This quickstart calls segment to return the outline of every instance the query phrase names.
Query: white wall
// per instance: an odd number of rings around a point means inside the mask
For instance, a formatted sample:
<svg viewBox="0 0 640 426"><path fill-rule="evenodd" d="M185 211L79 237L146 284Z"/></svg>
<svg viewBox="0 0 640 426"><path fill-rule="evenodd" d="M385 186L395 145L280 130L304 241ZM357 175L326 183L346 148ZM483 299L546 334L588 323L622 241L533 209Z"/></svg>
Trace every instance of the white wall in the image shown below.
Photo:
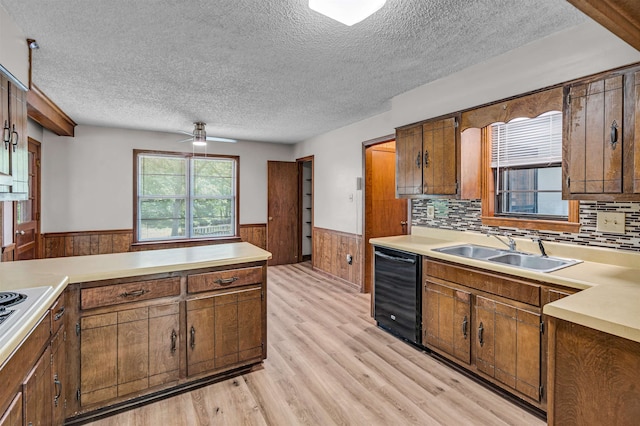
<svg viewBox="0 0 640 426"><path fill-rule="evenodd" d="M25 35L22 32L13 22L4 8L0 4L0 65L16 79L26 87L29 87L29 78L28 49Z"/></svg>
<svg viewBox="0 0 640 426"><path fill-rule="evenodd" d="M363 163L362 142L393 133L395 127L450 113L563 82L640 61L640 52L632 48L594 22L588 22L529 44L462 71L396 96L392 99L390 111L307 140L296 145L296 157L315 155L314 167L315 179L315 210L314 225L339 231L362 234L362 206L361 191L355 191L355 178L362 175ZM354 201L348 201L351 193L355 194Z"/></svg>
<svg viewBox="0 0 640 426"><path fill-rule="evenodd" d="M133 149L148 149L168 151L192 151L189 143L179 144L175 142L183 137L175 134L89 126L76 126L75 137L59 137L45 129L42 144L42 233L57 232L120 229L133 228ZM239 142L234 144L222 143L209 143L206 152L240 156L240 223L267 223L267 160L293 161L293 145L247 142Z"/></svg>

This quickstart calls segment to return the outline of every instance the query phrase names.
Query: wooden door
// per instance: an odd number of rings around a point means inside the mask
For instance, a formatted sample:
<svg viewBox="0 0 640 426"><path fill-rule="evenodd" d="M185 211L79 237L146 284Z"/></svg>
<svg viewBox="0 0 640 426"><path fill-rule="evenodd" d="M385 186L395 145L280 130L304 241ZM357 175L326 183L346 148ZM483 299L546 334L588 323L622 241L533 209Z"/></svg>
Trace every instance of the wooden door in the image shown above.
<svg viewBox="0 0 640 426"><path fill-rule="evenodd" d="M268 265L290 264L298 262L298 207L298 166L296 162L268 161L268 211L267 234L267 250L272 253L272 259L268 261Z"/></svg>
<svg viewBox="0 0 640 426"><path fill-rule="evenodd" d="M10 138L9 105L9 88L7 79L2 75L0 75L0 126L2 130L2 136L0 140L0 183L2 183L2 178L10 177L10 153L8 144L4 141ZM10 186L4 185L0 185L0 192L7 192L10 190Z"/></svg>
<svg viewBox="0 0 640 426"><path fill-rule="evenodd" d="M406 235L409 229L408 225L407 200L395 198L396 154L396 141L392 141L368 147L365 151L365 234L364 293L370 293L373 287L372 277L373 265L373 251L370 243L368 242L370 238L398 235Z"/></svg>
<svg viewBox="0 0 640 426"><path fill-rule="evenodd" d="M458 143L456 122L456 118L453 117L424 124L422 132L423 148L423 193L433 195L455 195L457 192L457 161Z"/></svg>
<svg viewBox="0 0 640 426"><path fill-rule="evenodd" d="M21 392L16 395L8 408L5 412L0 418L0 426L23 426L23 409L22 394Z"/></svg>
<svg viewBox="0 0 640 426"><path fill-rule="evenodd" d="M427 281L423 288L423 344L437 348L468 364L470 363L471 343L470 335L471 317L470 293Z"/></svg>
<svg viewBox="0 0 640 426"><path fill-rule="evenodd" d="M541 367L541 349L540 314L521 309L480 296L476 296L476 312L477 338L475 347L476 351L476 364L478 369L489 376L536 401L540 401Z"/></svg>
<svg viewBox="0 0 640 426"><path fill-rule="evenodd" d="M569 194L622 193L622 157L624 145L623 136L623 75L612 77L574 86L569 89L566 96L564 116L565 124L564 152L570 153L567 160L568 175L565 182Z"/></svg>
<svg viewBox="0 0 640 426"><path fill-rule="evenodd" d="M396 130L396 157L397 161L396 172L396 196L422 194L422 126L419 125L408 128Z"/></svg>
<svg viewBox="0 0 640 426"><path fill-rule="evenodd" d="M28 150L28 178L29 182L28 199L23 201L19 201L15 203L14 226L16 237L16 250L14 260L23 260L34 259L38 257L39 249L38 244L40 236L40 147L40 143L30 138L29 137Z"/></svg>
<svg viewBox="0 0 640 426"><path fill-rule="evenodd" d="M118 364L117 341L118 337L117 312L87 316L81 319L80 350L80 377L81 395L80 402L83 407L112 399L117 397L117 370Z"/></svg>
<svg viewBox="0 0 640 426"><path fill-rule="evenodd" d="M215 369L215 347L214 338L215 330L214 328L215 308L214 304L216 299L212 297L201 299L186 301L187 318L187 375L190 376Z"/></svg>
<svg viewBox="0 0 640 426"><path fill-rule="evenodd" d="M149 378L149 387L155 386L176 381L179 376L179 350L180 346L179 309L179 303L173 303L171 304L149 307L149 321L148 325L149 335L149 366L148 370Z"/></svg>
<svg viewBox="0 0 640 426"><path fill-rule="evenodd" d="M48 426L52 424L52 406L53 402L51 366L51 349L49 345L28 375L23 384L24 408L24 422L26 425L39 426Z"/></svg>

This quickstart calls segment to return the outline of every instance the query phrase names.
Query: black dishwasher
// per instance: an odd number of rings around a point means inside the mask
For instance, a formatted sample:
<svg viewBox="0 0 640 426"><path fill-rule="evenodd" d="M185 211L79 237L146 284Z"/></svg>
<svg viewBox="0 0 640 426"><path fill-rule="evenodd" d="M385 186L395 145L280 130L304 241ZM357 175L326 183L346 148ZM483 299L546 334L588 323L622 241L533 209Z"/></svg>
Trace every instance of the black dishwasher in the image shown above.
<svg viewBox="0 0 640 426"><path fill-rule="evenodd" d="M421 269L420 255L382 247L374 247L374 318L380 327L412 343L421 343Z"/></svg>

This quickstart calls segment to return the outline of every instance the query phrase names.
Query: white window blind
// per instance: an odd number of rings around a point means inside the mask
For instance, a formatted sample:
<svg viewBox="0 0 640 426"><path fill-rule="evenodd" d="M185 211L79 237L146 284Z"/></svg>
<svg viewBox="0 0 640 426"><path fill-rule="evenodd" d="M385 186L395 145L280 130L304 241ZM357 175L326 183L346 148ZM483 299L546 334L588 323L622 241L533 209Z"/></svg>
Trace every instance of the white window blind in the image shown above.
<svg viewBox="0 0 640 426"><path fill-rule="evenodd" d="M552 111L535 118L518 120L505 123L492 125L492 149L491 168L504 168L527 165L547 165L562 162L562 113L558 111Z"/></svg>

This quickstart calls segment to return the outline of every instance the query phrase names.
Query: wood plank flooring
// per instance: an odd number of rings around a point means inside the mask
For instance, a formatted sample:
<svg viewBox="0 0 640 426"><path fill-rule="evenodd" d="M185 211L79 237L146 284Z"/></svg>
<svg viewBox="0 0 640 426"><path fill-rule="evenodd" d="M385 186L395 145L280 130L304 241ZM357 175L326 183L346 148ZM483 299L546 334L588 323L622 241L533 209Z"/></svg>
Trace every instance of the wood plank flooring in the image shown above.
<svg viewBox="0 0 640 426"><path fill-rule="evenodd" d="M514 405L463 375L376 327L369 313L370 296L356 292L350 287L312 271L308 263L270 267L268 271L268 356L263 369L91 423L95 426L132 425L438 425L545 425L543 421Z"/></svg>

